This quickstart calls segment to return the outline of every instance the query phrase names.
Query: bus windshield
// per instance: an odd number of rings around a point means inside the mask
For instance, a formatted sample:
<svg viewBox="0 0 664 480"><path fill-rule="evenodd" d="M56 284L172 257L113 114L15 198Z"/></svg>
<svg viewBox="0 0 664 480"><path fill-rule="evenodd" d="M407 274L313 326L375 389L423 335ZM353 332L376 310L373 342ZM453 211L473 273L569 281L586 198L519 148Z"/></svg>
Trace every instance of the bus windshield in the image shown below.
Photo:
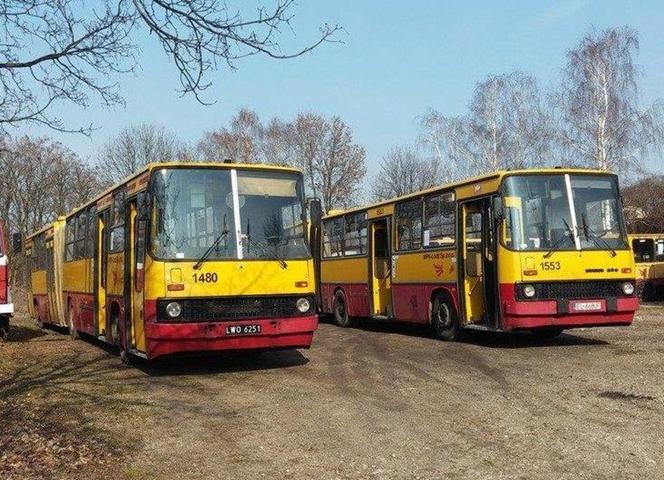
<svg viewBox="0 0 664 480"><path fill-rule="evenodd" d="M151 249L155 257L162 259L176 259L197 260L207 253L206 259L286 259L309 258L309 253L304 236L303 209L303 189L301 175L295 173L221 169L193 168L159 169L153 176L152 193L154 198L151 243Z"/></svg>
<svg viewBox="0 0 664 480"><path fill-rule="evenodd" d="M593 250L623 249L627 247L625 230L623 225L616 177L608 175L558 174L560 175L534 175L512 176L506 178L503 185L504 219L505 230L502 238L508 248L520 251Z"/></svg>

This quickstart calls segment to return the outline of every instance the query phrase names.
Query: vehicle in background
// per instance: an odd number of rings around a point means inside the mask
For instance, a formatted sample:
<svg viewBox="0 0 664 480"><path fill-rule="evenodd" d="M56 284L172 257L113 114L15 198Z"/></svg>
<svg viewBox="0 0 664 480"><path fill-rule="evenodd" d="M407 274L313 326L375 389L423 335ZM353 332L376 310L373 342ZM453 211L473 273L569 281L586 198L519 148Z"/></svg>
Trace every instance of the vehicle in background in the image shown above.
<svg viewBox="0 0 664 480"><path fill-rule="evenodd" d="M503 171L433 188L365 207L329 214L322 219L320 281L322 312L334 315L337 324L348 327L353 317L368 317L383 320L430 324L438 338L457 340L466 329L500 331L530 331L544 337L554 337L569 328L630 325L639 306L635 291L634 261L627 241L617 176L600 171L569 169L543 169L539 170Z"/></svg>
<svg viewBox="0 0 664 480"><path fill-rule="evenodd" d="M302 172L293 169L272 166L202 163L164 163L152 164L66 216L27 238L25 250L31 265L32 314L39 324L49 323L67 327L74 338L81 332L118 346L124 362L136 357L151 359L174 353L226 350L245 351L309 347L317 324L313 262L308 244Z"/></svg>
<svg viewBox="0 0 664 480"><path fill-rule="evenodd" d="M664 285L664 234L631 234L629 237L631 246L633 251L636 265L636 281L638 294L645 300L654 300L661 298Z"/></svg>
<svg viewBox="0 0 664 480"><path fill-rule="evenodd" d="M14 315L14 306L12 302L10 290L10 271L8 257L9 248L7 234L3 223L0 221L0 340L6 339L9 333L10 318Z"/></svg>

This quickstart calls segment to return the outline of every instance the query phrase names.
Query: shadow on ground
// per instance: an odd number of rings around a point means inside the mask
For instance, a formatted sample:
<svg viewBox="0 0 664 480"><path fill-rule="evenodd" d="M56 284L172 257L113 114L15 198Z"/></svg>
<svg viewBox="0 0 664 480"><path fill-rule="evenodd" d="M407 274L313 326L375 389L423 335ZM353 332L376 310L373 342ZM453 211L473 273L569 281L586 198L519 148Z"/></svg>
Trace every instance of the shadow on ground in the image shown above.
<svg viewBox="0 0 664 480"><path fill-rule="evenodd" d="M551 339L543 339L527 332L507 333L466 330L462 342L469 344L492 348L509 349L543 347L558 347L608 345L607 341L573 334L573 330L567 330L557 338ZM433 339L431 328L427 325L402 323L367 319L357 319L354 323L352 328L365 331ZM328 319L324 319L325 323L334 324Z"/></svg>

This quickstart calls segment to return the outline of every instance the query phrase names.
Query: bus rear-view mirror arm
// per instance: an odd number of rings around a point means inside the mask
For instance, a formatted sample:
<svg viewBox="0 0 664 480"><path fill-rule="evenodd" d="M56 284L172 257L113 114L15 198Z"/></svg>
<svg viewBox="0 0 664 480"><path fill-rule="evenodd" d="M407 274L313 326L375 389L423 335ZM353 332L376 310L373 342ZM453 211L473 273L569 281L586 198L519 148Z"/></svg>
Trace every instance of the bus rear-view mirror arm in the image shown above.
<svg viewBox="0 0 664 480"><path fill-rule="evenodd" d="M22 248L22 235L20 232L16 232L11 235L12 241L12 252L16 254L17 253L21 252Z"/></svg>

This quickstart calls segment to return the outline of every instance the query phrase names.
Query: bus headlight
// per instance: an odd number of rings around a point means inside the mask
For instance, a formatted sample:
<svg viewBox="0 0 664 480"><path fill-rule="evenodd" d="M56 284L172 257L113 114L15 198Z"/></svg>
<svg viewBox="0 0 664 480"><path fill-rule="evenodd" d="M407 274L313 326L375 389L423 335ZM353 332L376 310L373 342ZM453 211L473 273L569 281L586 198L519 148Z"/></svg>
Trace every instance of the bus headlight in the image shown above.
<svg viewBox="0 0 664 480"><path fill-rule="evenodd" d="M306 298L299 298L296 302L296 308L297 308L299 312L304 313L308 312L311 307L310 301Z"/></svg>
<svg viewBox="0 0 664 480"><path fill-rule="evenodd" d="M166 312L170 318L175 318L180 316L182 312L182 308L180 303L176 302L171 302L167 304L166 308Z"/></svg>
<svg viewBox="0 0 664 480"><path fill-rule="evenodd" d="M522 289L523 295L527 298L532 298L535 296L536 292L535 288L533 285L527 284L522 287Z"/></svg>
<svg viewBox="0 0 664 480"><path fill-rule="evenodd" d="M622 284L622 290L625 295L633 295L635 290L634 284L630 282L626 282Z"/></svg>

